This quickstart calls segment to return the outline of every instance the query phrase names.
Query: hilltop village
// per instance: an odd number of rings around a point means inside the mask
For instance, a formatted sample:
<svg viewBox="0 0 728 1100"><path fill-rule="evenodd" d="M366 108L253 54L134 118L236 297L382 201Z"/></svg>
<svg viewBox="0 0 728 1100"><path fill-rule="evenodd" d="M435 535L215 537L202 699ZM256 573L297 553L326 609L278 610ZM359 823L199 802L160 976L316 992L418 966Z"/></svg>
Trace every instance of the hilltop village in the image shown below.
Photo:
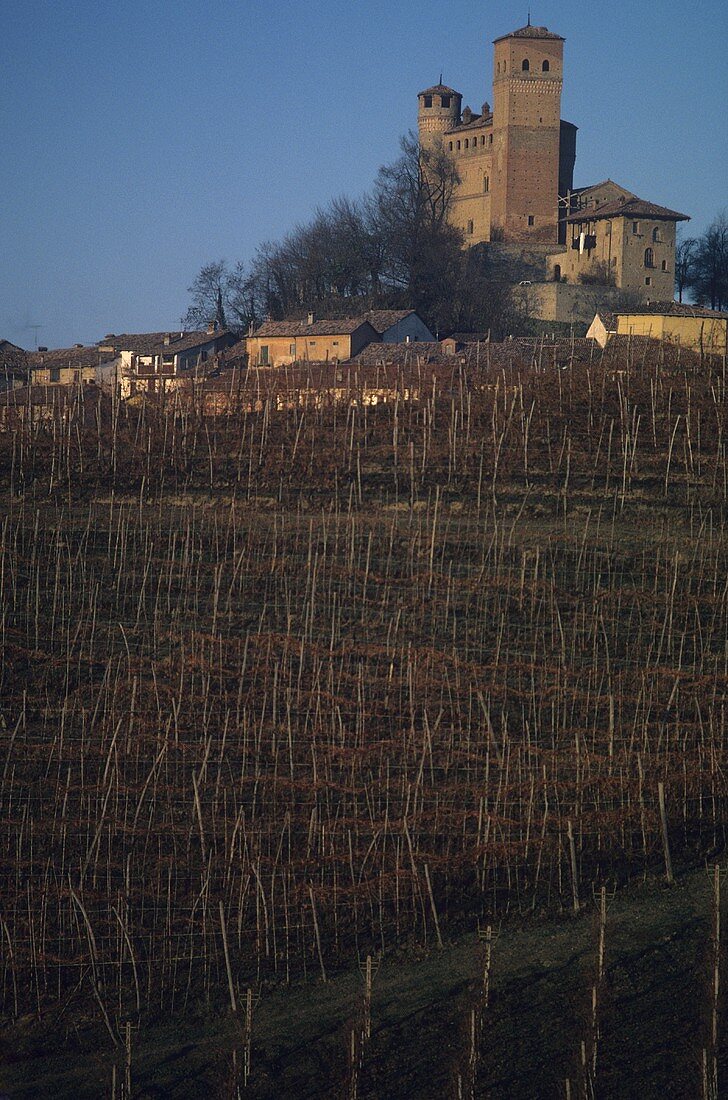
<svg viewBox="0 0 728 1100"><path fill-rule="evenodd" d="M478 112L463 104L463 94L441 81L418 94L419 149L450 159L455 183L448 215L467 250L486 250L490 266L510 273L520 315L536 325L525 339L516 328L505 345L495 345L490 332L440 332L414 309L354 310L350 316L321 316L315 312L264 321L244 332L228 327L221 313L203 330L108 334L91 346L29 351L0 339L0 429L27 418L43 421L77 400L78 393L135 402L172 393L208 392L208 410L223 409L230 382L254 368L258 386L263 372L298 369L315 401L318 386L350 397L349 378L371 376L357 399L376 404L396 392L380 373L476 361L548 345L555 363L580 353L592 357L615 339L658 339L690 352L725 355L728 314L674 302L677 225L689 217L641 198L611 179L588 185L574 186L577 126L560 118L564 68L564 38L531 23L494 41L492 103L485 101Z"/></svg>

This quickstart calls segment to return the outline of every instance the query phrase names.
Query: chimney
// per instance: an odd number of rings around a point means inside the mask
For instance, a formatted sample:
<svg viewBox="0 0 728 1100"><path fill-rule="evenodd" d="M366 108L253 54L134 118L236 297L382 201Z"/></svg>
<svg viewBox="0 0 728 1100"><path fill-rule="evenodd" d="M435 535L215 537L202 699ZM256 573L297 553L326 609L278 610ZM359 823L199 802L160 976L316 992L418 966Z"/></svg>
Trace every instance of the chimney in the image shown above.
<svg viewBox="0 0 728 1100"><path fill-rule="evenodd" d="M46 352L48 351L48 347L46 346L38 346L38 351L41 352Z"/></svg>
<svg viewBox="0 0 728 1100"><path fill-rule="evenodd" d="M169 346L171 342L171 334L169 333L165 333L163 338L163 342L164 346Z"/></svg>
<svg viewBox="0 0 728 1100"><path fill-rule="evenodd" d="M463 112L462 116L462 120L463 124L468 125L472 120L472 109L467 105Z"/></svg>
<svg viewBox="0 0 728 1100"><path fill-rule="evenodd" d="M307 324L310 326L315 323L315 315L313 311L310 311L307 316Z"/></svg>
<svg viewBox="0 0 728 1100"><path fill-rule="evenodd" d="M77 343L73 346L77 349L81 349L85 346L81 343Z"/></svg>

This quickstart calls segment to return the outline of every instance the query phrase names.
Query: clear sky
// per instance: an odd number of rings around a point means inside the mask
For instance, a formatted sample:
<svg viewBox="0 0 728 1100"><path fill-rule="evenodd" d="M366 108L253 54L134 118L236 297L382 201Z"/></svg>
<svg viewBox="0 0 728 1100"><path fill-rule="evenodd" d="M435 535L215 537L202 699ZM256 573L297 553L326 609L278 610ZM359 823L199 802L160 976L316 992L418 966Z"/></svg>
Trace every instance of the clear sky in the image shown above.
<svg viewBox="0 0 728 1100"><path fill-rule="evenodd" d="M49 347L96 341L108 332L163 330L177 326L187 303L186 289L204 261L248 259L260 241L278 237L333 196L365 192L380 165L396 157L399 136L416 124L417 92L440 77L459 90L474 110L492 98L492 39L526 24L529 1L418 0L84 0L2 0L0 7L0 135L0 336L29 348L37 341ZM582 0L533 0L532 21L566 37L563 117L579 125L576 184L612 177L641 196L694 216L688 231L699 234L728 201L728 4L721 0L586 3Z"/></svg>

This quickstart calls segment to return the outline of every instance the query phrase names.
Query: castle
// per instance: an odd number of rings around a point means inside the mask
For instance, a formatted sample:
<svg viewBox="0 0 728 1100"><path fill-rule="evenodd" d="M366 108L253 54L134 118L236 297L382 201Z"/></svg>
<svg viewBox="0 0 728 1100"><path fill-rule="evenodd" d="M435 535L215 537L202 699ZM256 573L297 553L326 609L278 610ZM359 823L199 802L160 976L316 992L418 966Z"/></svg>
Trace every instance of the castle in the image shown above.
<svg viewBox="0 0 728 1100"><path fill-rule="evenodd" d="M529 25L494 40L493 105L485 101L479 114L462 105L462 95L442 82L419 93L418 130L422 147L440 145L452 157L460 179L453 197L451 220L462 232L466 246L500 241L509 251L541 257L543 283L563 286L561 292L541 290L541 314L551 320L574 320L580 312L587 315L591 306L578 291L596 285L637 292L645 300L673 299L676 224L688 216L643 200L611 180L574 190L577 127L561 118L564 39L545 27Z"/></svg>

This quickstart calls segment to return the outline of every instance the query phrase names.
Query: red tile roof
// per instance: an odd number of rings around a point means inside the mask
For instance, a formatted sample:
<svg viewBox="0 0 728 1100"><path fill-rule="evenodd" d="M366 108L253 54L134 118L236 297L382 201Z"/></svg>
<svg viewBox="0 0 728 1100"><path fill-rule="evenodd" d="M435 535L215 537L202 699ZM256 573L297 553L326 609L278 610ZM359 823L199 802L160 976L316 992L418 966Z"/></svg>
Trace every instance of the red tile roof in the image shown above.
<svg viewBox="0 0 728 1100"><path fill-rule="evenodd" d="M495 42L499 42L511 38L544 39L564 41L563 37L549 31L546 27L540 26L533 26L529 23L528 25L496 39Z"/></svg>
<svg viewBox="0 0 728 1100"><path fill-rule="evenodd" d="M606 203L598 207L587 207L570 215L566 220L571 223L600 220L618 217L631 218L643 218L651 220L682 221L690 220L689 216L641 199L636 197L632 197L623 202Z"/></svg>

